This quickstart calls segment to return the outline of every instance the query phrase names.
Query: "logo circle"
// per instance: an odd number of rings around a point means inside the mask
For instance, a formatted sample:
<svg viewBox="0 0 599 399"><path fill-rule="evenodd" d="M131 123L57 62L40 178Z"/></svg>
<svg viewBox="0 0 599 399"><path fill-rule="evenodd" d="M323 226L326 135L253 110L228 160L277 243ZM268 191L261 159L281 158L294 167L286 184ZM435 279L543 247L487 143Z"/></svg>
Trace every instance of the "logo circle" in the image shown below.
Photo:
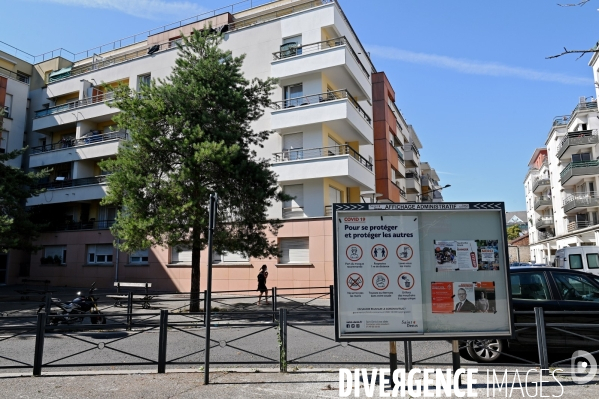
<svg viewBox="0 0 599 399"><path fill-rule="evenodd" d="M382 244L377 244L372 247L371 252L372 257L377 261L382 261L386 259L388 255L388 250L386 246Z"/></svg>
<svg viewBox="0 0 599 399"><path fill-rule="evenodd" d="M388 276L383 273L378 273L373 276L372 280L372 284L375 289L381 291L386 289L389 285L389 280ZM376 277L379 276L379 278ZM384 286L381 285L384 284ZM374 281L376 280L377 282ZM381 284L379 285L376 284Z"/></svg>
<svg viewBox="0 0 599 399"><path fill-rule="evenodd" d="M360 290L363 286L364 282L363 278L360 274L356 273L351 273L347 278L346 283L349 289L353 291L355 291Z"/></svg>
<svg viewBox="0 0 599 399"><path fill-rule="evenodd" d="M363 251L361 247L360 246L356 244L351 244L353 245L348 246L346 250L346 256L350 261L355 262L359 261L363 255Z"/></svg>
<svg viewBox="0 0 599 399"><path fill-rule="evenodd" d="M414 253L414 252L411 246L407 244L402 244L398 246L396 250L396 254L400 260L405 261L407 261L411 259Z"/></svg>
<svg viewBox="0 0 599 399"><path fill-rule="evenodd" d="M414 287L414 283L415 281L413 276L409 273L406 272L401 274L398 277L398 283L399 287L403 290L410 290Z"/></svg>

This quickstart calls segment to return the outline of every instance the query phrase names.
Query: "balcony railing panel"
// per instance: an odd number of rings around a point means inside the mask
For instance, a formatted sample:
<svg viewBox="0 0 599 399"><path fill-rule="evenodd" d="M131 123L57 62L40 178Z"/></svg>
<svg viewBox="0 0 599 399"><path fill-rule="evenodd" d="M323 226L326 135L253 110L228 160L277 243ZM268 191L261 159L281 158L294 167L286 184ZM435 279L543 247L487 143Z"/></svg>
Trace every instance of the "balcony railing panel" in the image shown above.
<svg viewBox="0 0 599 399"><path fill-rule="evenodd" d="M126 132L122 131L113 132L102 134L90 135L86 137L78 139L63 139L56 143L34 147L31 148L33 154L37 154L49 151L58 150L68 148L90 145L107 141L120 140L126 140L128 136Z"/></svg>
<svg viewBox="0 0 599 399"><path fill-rule="evenodd" d="M59 113L91 105L98 104L111 100L115 97L113 92L108 92L102 94L82 99L73 101L60 105L41 110L35 112L35 118L38 118Z"/></svg>
<svg viewBox="0 0 599 399"><path fill-rule="evenodd" d="M564 199L563 202L564 211L567 212L576 208L593 207L599 207L599 197L597 192L585 192L581 193L576 193L567 195Z"/></svg>
<svg viewBox="0 0 599 399"><path fill-rule="evenodd" d="M555 233L547 231L548 232L538 232L538 236L539 240L543 240L548 239L555 237Z"/></svg>
<svg viewBox="0 0 599 399"><path fill-rule="evenodd" d="M572 176L577 176L584 175L595 174L599 173L599 160L592 160L594 161L573 162L569 163L562 171L560 174L560 179L562 184L569 180Z"/></svg>
<svg viewBox="0 0 599 399"><path fill-rule="evenodd" d="M68 188L89 185L105 183L107 179L106 175L98 176L83 178L48 182L38 183L35 188L41 189L46 188L44 189L50 190Z"/></svg>
<svg viewBox="0 0 599 399"><path fill-rule="evenodd" d="M9 70L2 67L0 67L0 76L6 76L14 80L16 80L26 84L29 84L30 78L29 76L25 75L15 72Z"/></svg>
<svg viewBox="0 0 599 399"><path fill-rule="evenodd" d="M554 223L554 219L551 217L541 217L537 219L535 223L537 229L540 228L553 227Z"/></svg>
<svg viewBox="0 0 599 399"><path fill-rule="evenodd" d="M536 178L533 182L533 192L534 192L540 187L546 186L550 185L550 179L547 177L544 177L540 178Z"/></svg>
<svg viewBox="0 0 599 399"><path fill-rule="evenodd" d="M414 178L415 180L420 182L420 176L417 170L413 170L407 170L406 173L406 178Z"/></svg>
<svg viewBox="0 0 599 399"><path fill-rule="evenodd" d="M61 223L52 223L43 230L45 231L69 231L86 230L90 230L109 229L115 222L115 220L97 220L91 219L87 221L76 221Z"/></svg>
<svg viewBox="0 0 599 399"><path fill-rule="evenodd" d="M324 215L327 216L332 216L333 214L333 209L332 205L326 205L325 207L325 211Z"/></svg>
<svg viewBox="0 0 599 399"><path fill-rule="evenodd" d="M285 109L304 106L314 104L343 99L347 99L356 109L361 116L371 125L371 119L368 115L353 97L345 88L341 90L333 91L298 97L291 98L281 101L273 102L272 107L276 109Z"/></svg>
<svg viewBox="0 0 599 399"><path fill-rule="evenodd" d="M343 155L349 155L356 160L362 165L372 172L373 168L373 165L355 150L346 144L344 145L307 149L296 149L288 150L273 154L275 163L293 161Z"/></svg>
<svg viewBox="0 0 599 399"><path fill-rule="evenodd" d="M334 39L298 46L290 46L277 52L273 53L273 59L278 60L301 55L313 53L327 49L342 46L346 46L346 47L354 59L358 64L366 77L370 79L370 75L367 70L359 59L346 37L339 37Z"/></svg>
<svg viewBox="0 0 599 399"><path fill-rule="evenodd" d="M282 214L284 219L295 218L302 218L306 217L303 207L283 207L282 211L283 210Z"/></svg>
<svg viewBox="0 0 599 399"><path fill-rule="evenodd" d="M564 136L558 145L557 150L557 157L559 158L566 152L568 148L572 146L576 146L588 144L595 144L599 142L598 129L588 130L575 132L571 132Z"/></svg>
<svg viewBox="0 0 599 399"><path fill-rule="evenodd" d="M590 221L576 221L572 222L568 222L567 228L568 232L569 232L593 226L598 224L598 223Z"/></svg>
<svg viewBox="0 0 599 399"><path fill-rule="evenodd" d="M534 201L534 208L537 209L541 207L542 206L552 206L552 199L549 197L542 196Z"/></svg>

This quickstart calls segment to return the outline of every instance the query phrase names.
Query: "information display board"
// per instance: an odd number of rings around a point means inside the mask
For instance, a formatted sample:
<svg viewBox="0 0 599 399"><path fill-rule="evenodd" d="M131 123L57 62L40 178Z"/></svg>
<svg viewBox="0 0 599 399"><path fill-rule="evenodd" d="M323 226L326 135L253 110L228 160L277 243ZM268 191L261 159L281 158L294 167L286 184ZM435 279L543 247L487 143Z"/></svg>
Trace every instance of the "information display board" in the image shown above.
<svg viewBox="0 0 599 399"><path fill-rule="evenodd" d="M421 203L391 204L373 203L333 205L335 289L335 328L337 341L411 340L509 337L513 336L504 204L498 202L488 203Z"/></svg>

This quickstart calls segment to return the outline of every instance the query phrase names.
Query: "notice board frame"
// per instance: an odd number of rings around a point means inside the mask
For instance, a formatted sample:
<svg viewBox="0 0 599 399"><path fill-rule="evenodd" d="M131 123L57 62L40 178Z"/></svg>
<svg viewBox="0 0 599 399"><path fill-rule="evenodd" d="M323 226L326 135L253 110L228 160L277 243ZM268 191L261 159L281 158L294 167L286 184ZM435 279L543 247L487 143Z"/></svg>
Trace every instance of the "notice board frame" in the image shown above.
<svg viewBox="0 0 599 399"><path fill-rule="evenodd" d="M509 270L509 261L505 211L505 206L503 202L443 202L439 203L339 203L333 204L333 247L334 269L334 314L335 342L356 342L395 341L408 340L413 341L436 340L460 340L484 338L489 339L493 338L506 339L515 337L514 318ZM503 245L498 249L504 253L500 265L501 274L505 280L508 326L507 330L503 331L452 332L431 334L427 333L409 333L393 332L342 334L340 328L340 305L338 226L341 222L341 217L349 217L362 216L369 213L380 213L381 211L388 212L401 216L403 212L468 212L473 213L495 211L500 219L500 232Z"/></svg>

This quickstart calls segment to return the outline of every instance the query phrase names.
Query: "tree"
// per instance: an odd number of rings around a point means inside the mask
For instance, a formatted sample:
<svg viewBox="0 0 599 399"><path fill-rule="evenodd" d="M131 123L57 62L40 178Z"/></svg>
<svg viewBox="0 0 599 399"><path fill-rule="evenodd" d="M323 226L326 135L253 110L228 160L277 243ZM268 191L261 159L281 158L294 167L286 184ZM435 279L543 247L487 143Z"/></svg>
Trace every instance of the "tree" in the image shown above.
<svg viewBox="0 0 599 399"><path fill-rule="evenodd" d="M599 52L599 43L589 49L583 50L568 50L565 46L563 52L552 56L546 57L546 59L552 59L560 57L567 54L581 54L577 59L579 59L586 54L591 53L595 53ZM583 6L592 0L582 0L577 3L573 3L559 4L558 2L558 6L563 7L572 7Z"/></svg>
<svg viewBox="0 0 599 399"><path fill-rule="evenodd" d="M16 158L25 152L26 148L0 154L0 254L12 249L24 250L30 252L38 249L33 243L39 235L40 226L31 220L31 214L25 208L26 199L38 195L43 191L36 188L37 181L47 175L48 171L26 173L22 169L10 166L4 163Z"/></svg>
<svg viewBox="0 0 599 399"><path fill-rule="evenodd" d="M121 111L114 119L121 128L128 129L131 139L122 146L117 159L102 161L101 168L113 172L108 178L108 192L102 203L121 207L111 231L121 240L120 249L134 251L154 245L192 247L191 311L199 311L200 273L200 251L207 246L209 198L210 193L218 193L219 210L214 238L214 247L217 252L237 252L254 257L278 256L278 246L268 240L265 233L267 227L275 236L280 226L279 220L267 220L267 210L274 200L284 201L289 198L278 190L276 177L265 159L258 159L251 146L259 145L269 137L270 131L253 132L249 124L262 116L265 108L271 104L270 95L275 83L273 79L247 81L241 72L244 56L233 57L231 52L220 49L221 35L206 30L196 31L179 46L179 55L171 75L166 79L154 80L135 94L126 86L117 87L112 105Z"/></svg>
<svg viewBox="0 0 599 399"><path fill-rule="evenodd" d="M508 240L513 240L520 237L521 230L519 226L518 225L514 225L507 228L507 234Z"/></svg>

